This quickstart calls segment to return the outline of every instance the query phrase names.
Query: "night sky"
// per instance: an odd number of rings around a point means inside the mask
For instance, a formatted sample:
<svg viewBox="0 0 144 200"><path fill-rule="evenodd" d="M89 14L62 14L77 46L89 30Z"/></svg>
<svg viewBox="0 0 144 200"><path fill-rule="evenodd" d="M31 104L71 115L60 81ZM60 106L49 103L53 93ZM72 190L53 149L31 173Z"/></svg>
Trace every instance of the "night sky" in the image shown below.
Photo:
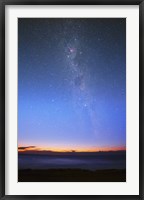
<svg viewBox="0 0 144 200"><path fill-rule="evenodd" d="M26 18L19 18L18 21L18 142L19 146L34 146L52 150L94 150L98 148L112 148L125 147L126 143L126 23L125 19L119 18L108 19L88 18L72 18L44 18Z"/></svg>

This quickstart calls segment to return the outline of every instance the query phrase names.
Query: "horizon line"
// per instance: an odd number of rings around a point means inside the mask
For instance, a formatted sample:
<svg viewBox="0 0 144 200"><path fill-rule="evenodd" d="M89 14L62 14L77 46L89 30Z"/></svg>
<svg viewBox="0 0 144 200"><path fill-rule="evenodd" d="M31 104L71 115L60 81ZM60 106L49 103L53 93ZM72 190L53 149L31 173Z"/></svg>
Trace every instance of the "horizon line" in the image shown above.
<svg viewBox="0 0 144 200"><path fill-rule="evenodd" d="M18 152L39 152L58 153L63 152L68 153L72 152L70 153L79 152L100 152L117 151L126 151L126 147L125 146L111 147L99 147L83 148L48 148L44 147L30 146L18 146Z"/></svg>

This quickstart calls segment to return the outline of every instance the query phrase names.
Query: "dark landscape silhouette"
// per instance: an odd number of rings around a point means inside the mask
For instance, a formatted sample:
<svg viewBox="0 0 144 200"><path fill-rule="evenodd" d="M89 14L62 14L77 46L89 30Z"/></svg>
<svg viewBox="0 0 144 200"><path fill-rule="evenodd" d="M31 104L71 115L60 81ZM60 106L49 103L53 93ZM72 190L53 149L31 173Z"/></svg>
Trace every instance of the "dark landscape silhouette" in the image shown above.
<svg viewBox="0 0 144 200"><path fill-rule="evenodd" d="M76 182L117 182L126 181L126 151L119 151L97 152L58 152L46 151L36 152L29 151L25 152L19 152L19 160L18 165L19 163L18 181L21 182Z"/></svg>

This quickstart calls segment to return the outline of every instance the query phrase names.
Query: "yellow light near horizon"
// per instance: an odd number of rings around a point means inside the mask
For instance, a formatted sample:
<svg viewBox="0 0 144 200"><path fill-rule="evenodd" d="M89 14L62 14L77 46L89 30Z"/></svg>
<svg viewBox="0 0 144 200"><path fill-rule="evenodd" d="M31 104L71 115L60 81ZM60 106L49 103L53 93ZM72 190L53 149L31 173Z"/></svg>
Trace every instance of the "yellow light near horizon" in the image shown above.
<svg viewBox="0 0 144 200"><path fill-rule="evenodd" d="M92 152L107 151L111 151L126 150L126 147L125 146L113 147L95 147L83 148L85 147L81 148L83 147L75 148L69 148L55 147L51 148L53 147L50 148L46 147L28 147L28 146L23 148L22 146L19 146L18 149L19 152L32 151L45 151L60 152Z"/></svg>

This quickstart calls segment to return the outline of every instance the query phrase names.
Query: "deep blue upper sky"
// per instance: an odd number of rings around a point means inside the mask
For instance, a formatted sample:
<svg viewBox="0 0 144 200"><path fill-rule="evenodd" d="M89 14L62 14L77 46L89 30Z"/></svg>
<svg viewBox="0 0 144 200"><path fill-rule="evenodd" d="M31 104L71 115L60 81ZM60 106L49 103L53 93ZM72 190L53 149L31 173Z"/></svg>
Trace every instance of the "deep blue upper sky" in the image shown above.
<svg viewBox="0 0 144 200"><path fill-rule="evenodd" d="M50 147L75 148L85 147L87 148L105 146L125 146L126 142L126 23L125 19L83 19L50 19L46 18L28 19L24 18L18 20L18 40L19 44L18 51L18 141L20 145L30 145Z"/></svg>

